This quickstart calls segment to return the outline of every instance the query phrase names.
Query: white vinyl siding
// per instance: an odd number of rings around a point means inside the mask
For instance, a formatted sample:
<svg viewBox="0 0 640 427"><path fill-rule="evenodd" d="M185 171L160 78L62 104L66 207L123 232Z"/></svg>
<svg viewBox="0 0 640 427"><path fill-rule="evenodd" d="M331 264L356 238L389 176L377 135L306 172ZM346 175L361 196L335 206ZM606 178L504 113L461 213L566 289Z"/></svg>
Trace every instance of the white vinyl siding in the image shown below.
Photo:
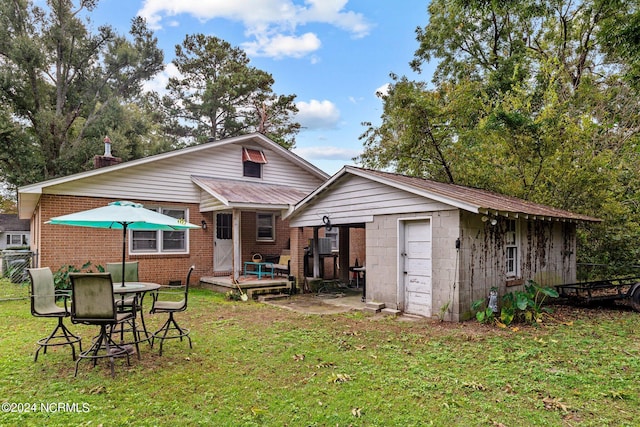
<svg viewBox="0 0 640 427"><path fill-rule="evenodd" d="M188 203L201 203L201 189L191 181L191 176L205 176L215 178L247 180L243 175L243 167L241 159L243 144L227 144L219 146L213 146L205 150L185 153L123 168L114 165L115 170L48 187L44 190L48 194L59 194L92 197L98 195L102 197L127 200L133 198L137 200L159 200ZM305 192L310 192L322 184L323 180L277 153L263 147L258 147L270 161L263 166L261 182L269 184L287 184Z"/></svg>
<svg viewBox="0 0 640 427"><path fill-rule="evenodd" d="M327 215L333 225L363 222L372 222L375 215L451 210L451 206L417 195L357 176L348 176L347 178L334 184L329 191L319 197L298 215L292 218L290 225L296 227L316 226L321 224L322 215ZM321 217L317 212L322 212Z"/></svg>

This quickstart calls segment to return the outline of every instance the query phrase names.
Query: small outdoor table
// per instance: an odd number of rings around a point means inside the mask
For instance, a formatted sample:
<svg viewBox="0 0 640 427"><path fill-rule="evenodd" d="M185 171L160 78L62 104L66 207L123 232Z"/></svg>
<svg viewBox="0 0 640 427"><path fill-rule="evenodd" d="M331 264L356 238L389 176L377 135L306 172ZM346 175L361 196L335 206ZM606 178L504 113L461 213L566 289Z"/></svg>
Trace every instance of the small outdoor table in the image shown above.
<svg viewBox="0 0 640 427"><path fill-rule="evenodd" d="M113 283L114 295L120 295L123 301L126 294L135 294L138 298L138 304L142 307L144 297L147 292L158 290L161 286L160 284L149 282L125 282L123 287L121 282ZM151 334L147 331L144 319L144 310L140 309L140 318L145 338L141 340L137 342L148 341L151 339Z"/></svg>
<svg viewBox="0 0 640 427"><path fill-rule="evenodd" d="M244 263L244 276L251 275L256 275L259 280L265 275L269 275L273 280L274 276L274 263L256 262L252 262L248 261ZM253 266L253 269L248 270L247 267L249 266Z"/></svg>

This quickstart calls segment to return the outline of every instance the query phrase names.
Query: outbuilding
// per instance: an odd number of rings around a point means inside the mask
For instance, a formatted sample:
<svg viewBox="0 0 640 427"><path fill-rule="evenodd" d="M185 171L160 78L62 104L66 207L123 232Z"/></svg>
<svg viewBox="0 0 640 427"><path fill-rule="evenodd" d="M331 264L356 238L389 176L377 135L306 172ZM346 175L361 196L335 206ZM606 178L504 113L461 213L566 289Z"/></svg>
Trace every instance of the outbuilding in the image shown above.
<svg viewBox="0 0 640 427"><path fill-rule="evenodd" d="M354 228L365 228L365 255L361 266L365 273L366 291L364 298L371 305L427 317L440 317L445 320L458 321L472 317L471 306L475 300L487 298L492 288L497 289L499 295L520 289L531 279L542 285L569 283L576 281L576 229L578 224L598 223L599 219L483 190L374 170L346 166L294 206L286 217L291 227L320 229L337 228L342 236ZM344 252L350 250L347 244L341 244L339 258L350 259ZM341 265L342 275L349 274L349 267Z"/></svg>

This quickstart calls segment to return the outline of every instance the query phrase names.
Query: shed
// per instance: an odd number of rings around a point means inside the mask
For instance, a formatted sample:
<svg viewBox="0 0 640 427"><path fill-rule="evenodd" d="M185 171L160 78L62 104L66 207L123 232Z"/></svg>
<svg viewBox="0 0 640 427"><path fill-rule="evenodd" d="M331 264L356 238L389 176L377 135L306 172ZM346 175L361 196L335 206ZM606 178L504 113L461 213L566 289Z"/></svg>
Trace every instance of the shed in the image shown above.
<svg viewBox="0 0 640 427"><path fill-rule="evenodd" d="M455 321L470 319L473 301L489 297L490 288L497 287L499 295L521 288L530 279L544 285L553 285L576 281L576 226L580 223L597 223L599 219L483 190L379 171L346 166L296 205L286 216L291 227L338 227L341 231L351 228L365 228L365 258L362 264L366 273L366 302L406 313Z"/></svg>

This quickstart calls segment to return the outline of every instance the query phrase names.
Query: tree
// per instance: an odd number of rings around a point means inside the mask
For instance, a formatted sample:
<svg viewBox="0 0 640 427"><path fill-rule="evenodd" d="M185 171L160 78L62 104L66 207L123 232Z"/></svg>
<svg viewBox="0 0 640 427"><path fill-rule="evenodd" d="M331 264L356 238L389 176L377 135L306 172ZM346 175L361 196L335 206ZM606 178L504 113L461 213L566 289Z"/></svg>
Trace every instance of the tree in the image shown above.
<svg viewBox="0 0 640 427"><path fill-rule="evenodd" d="M363 136L365 149L362 159L365 165L394 167L400 172L489 189L562 208L590 214L605 219L604 225L581 233L584 260L631 264L638 263L640 253L635 243L639 237L640 178L637 174L639 159L640 102L636 88L640 57L637 53L640 41L640 20L635 2L613 0L551 1L435 0L429 6L429 24L416 32L419 45L411 65L418 72L426 61L439 60L430 90L425 83L396 79L384 102L382 124L378 127L370 126Z"/></svg>
<svg viewBox="0 0 640 427"><path fill-rule="evenodd" d="M187 36L181 45L176 46L174 63L181 75L170 79L167 88L170 95L163 97L163 104L167 112L167 116L173 118L172 133L180 138L188 138L201 142L254 132L261 132L274 139L286 148L293 148L295 135L301 126L293 122L291 115L298 111L293 101L296 95L283 96L274 94L271 87L275 81L269 73L250 66L249 60L243 51L216 37L197 34Z"/></svg>
<svg viewBox="0 0 640 427"><path fill-rule="evenodd" d="M38 164L23 177L14 179L6 172L11 166L6 162L1 163L6 176L16 184L53 177L80 170L82 165L67 162L86 147L86 138L97 121L113 106L140 93L142 83L162 69L163 55L157 46L157 41L141 18L133 18L130 32L132 40L116 34L111 27L103 26L94 35L88 31L89 20L83 21L82 15L95 9L98 0L48 0L46 9L35 6L28 0L3 1L0 8L0 98L17 135L29 146L23 158L16 152L13 161L29 165L27 156L33 154Z"/></svg>

